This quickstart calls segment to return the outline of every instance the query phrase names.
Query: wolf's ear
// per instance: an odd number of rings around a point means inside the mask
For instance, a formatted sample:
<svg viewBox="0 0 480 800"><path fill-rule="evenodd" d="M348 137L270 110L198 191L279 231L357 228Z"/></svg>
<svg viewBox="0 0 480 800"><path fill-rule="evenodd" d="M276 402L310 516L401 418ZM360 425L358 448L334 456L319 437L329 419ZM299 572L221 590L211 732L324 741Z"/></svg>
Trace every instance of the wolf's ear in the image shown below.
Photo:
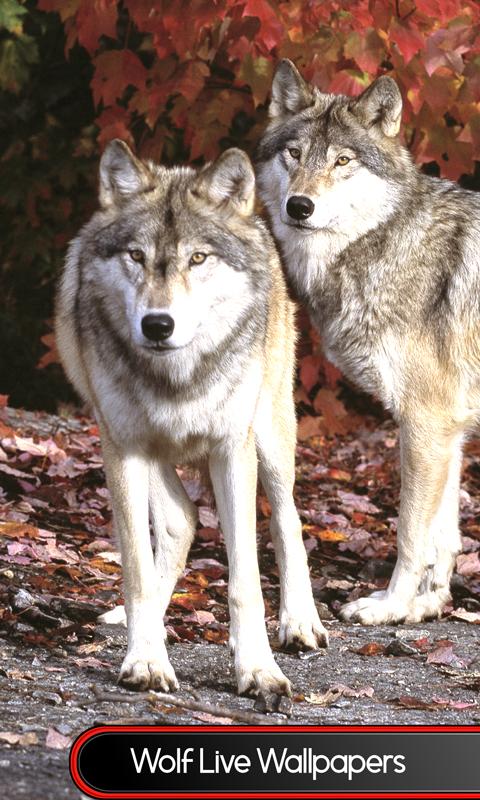
<svg viewBox="0 0 480 800"><path fill-rule="evenodd" d="M194 194L204 196L215 205L224 205L231 204L242 216L248 216L253 213L255 197L255 177L251 163L246 153L236 148L231 148L222 153L217 160L203 169L199 174L194 187Z"/></svg>
<svg viewBox="0 0 480 800"><path fill-rule="evenodd" d="M279 63L276 69L272 84L271 96L271 100L269 108L269 116L272 118L283 117L297 113L314 104L315 98L314 92L308 84L303 78L293 63L288 59L282 59Z"/></svg>
<svg viewBox="0 0 480 800"><path fill-rule="evenodd" d="M402 108L402 98L397 83L390 77L385 75L378 78L367 88L351 106L351 110L360 120L362 124L369 128L378 124L385 136L394 138L398 133L400 128Z"/></svg>
<svg viewBox="0 0 480 800"><path fill-rule="evenodd" d="M99 172L99 201L104 208L120 203L132 195L147 189L151 181L151 175L145 165L135 157L126 143L119 139L115 139L108 143L101 158Z"/></svg>

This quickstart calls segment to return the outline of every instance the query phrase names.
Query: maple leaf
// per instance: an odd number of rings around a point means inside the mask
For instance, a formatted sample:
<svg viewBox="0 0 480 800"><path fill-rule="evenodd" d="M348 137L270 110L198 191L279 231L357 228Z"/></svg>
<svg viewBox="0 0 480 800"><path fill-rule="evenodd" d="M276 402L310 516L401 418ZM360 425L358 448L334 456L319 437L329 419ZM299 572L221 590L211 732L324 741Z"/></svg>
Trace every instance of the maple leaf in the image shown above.
<svg viewBox="0 0 480 800"><path fill-rule="evenodd" d="M27 83L30 77L30 71L31 65L37 62L39 57L37 45L34 38L25 34L21 34L12 38L3 39L0 43L0 88L13 92L18 93L23 86Z"/></svg>
<svg viewBox="0 0 480 800"><path fill-rule="evenodd" d="M354 60L363 72L371 74L376 74L379 66L382 62L385 56L385 44L376 31L372 28L361 33L355 31L350 34L346 39L344 48L345 56Z"/></svg>
<svg viewBox="0 0 480 800"><path fill-rule="evenodd" d="M129 128L131 117L130 113L121 106L116 105L105 109L102 112L97 118L96 122L100 129L98 140L99 145L103 147L110 141L115 138L119 138L126 142L132 147L134 146L133 137ZM42 361L48 354L42 357Z"/></svg>
<svg viewBox="0 0 480 800"><path fill-rule="evenodd" d="M207 64L199 60L192 60L183 65L181 73L177 78L175 85L175 91L183 95L190 104L196 99L204 87L206 78L210 75L210 70Z"/></svg>
<svg viewBox="0 0 480 800"><path fill-rule="evenodd" d="M282 22L279 18L277 7L266 0L247 0L243 10L243 16L249 16L256 17L261 21L260 29L257 35L258 40L263 44L267 51L272 50L282 39L284 32L284 27Z"/></svg>
<svg viewBox="0 0 480 800"><path fill-rule="evenodd" d="M41 337L41 341L47 348L47 352L43 354L37 364L37 368L42 369L52 363L60 363L60 358L56 346L55 336L54 333L50 333Z"/></svg>
<svg viewBox="0 0 480 800"><path fill-rule="evenodd" d="M390 40L396 44L404 60L407 65L417 53L425 47L425 40L421 33L406 22L402 24L394 17L391 23L389 32Z"/></svg>
<svg viewBox="0 0 480 800"><path fill-rule="evenodd" d="M315 385L319 380L319 373L321 362L321 357L314 355L307 355L301 359L299 373L300 380L307 392L310 392Z"/></svg>
<svg viewBox="0 0 480 800"><path fill-rule="evenodd" d="M75 19L78 40L81 45L87 49L89 53L93 53L97 49L100 37L105 36L116 38L117 9L117 0L84 0L80 0L80 4Z"/></svg>
<svg viewBox="0 0 480 800"><path fill-rule="evenodd" d="M122 97L127 86L132 85L137 89L144 90L147 76L147 71L137 55L130 50L112 50L101 53L94 58L95 71L91 84L94 101L97 106L103 101L104 106L112 106L118 98Z"/></svg>
<svg viewBox="0 0 480 800"><path fill-rule="evenodd" d="M303 416L300 420L297 427L297 435L299 440L303 441L313 436L318 436L321 432L321 417Z"/></svg>
<svg viewBox="0 0 480 800"><path fill-rule="evenodd" d="M273 73L273 64L271 60L261 56L254 58L249 51L243 60L238 76L240 80L250 86L255 106L261 105L265 102L270 90Z"/></svg>
<svg viewBox="0 0 480 800"><path fill-rule="evenodd" d="M362 72L352 69L345 69L337 72L331 81L329 87L329 91L333 93L345 94L355 96L361 94L371 82L371 79L367 72Z"/></svg>
<svg viewBox="0 0 480 800"><path fill-rule="evenodd" d="M23 17L28 13L26 8L19 3L18 0L3 0L0 4L0 27L12 33L20 34L23 29Z"/></svg>

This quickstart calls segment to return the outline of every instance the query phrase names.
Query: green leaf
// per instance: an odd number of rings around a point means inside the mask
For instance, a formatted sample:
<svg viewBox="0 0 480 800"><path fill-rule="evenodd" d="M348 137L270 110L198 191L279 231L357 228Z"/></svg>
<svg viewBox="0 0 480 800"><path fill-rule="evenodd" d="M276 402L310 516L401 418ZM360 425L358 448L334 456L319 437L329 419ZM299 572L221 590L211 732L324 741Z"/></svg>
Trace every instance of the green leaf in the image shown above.
<svg viewBox="0 0 480 800"><path fill-rule="evenodd" d="M38 50L37 45L32 37L23 34L15 38L7 39L0 43L0 88L14 92L18 92L25 83L29 80L30 74L30 65L38 61Z"/></svg>
<svg viewBox="0 0 480 800"><path fill-rule="evenodd" d="M261 56L254 59L249 52L244 59L239 72L239 79L249 85L251 89L253 98L256 106L264 103L270 90L273 72L273 61Z"/></svg>
<svg viewBox="0 0 480 800"><path fill-rule="evenodd" d="M1 0L0 5L0 27L5 29L12 33L19 34L22 32L22 17L29 12L16 0Z"/></svg>

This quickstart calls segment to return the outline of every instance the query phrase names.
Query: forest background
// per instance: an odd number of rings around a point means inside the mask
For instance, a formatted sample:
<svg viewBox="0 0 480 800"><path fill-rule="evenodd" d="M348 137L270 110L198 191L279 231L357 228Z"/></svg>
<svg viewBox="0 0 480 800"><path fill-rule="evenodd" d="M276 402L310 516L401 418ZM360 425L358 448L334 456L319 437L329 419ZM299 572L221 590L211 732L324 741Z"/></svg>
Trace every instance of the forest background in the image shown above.
<svg viewBox="0 0 480 800"><path fill-rule="evenodd" d="M0 236L1 248L0 303L0 394L9 395L9 405L53 411L74 398L57 361L52 325L54 288L68 243L95 208L98 158L106 142L115 136L125 140L141 155L166 164L185 163L200 165L230 146L241 147L251 154L265 124L272 76L278 58L291 58L305 76L324 91L358 95L376 76L389 73L398 82L404 99L403 136L417 163L428 173L460 181L465 187L480 189L480 4L475 0L348 0L344 2L249 0L162 0L1 0L0 9ZM300 314L299 381L297 390L301 438L317 432L319 421L334 433L346 432L360 410L376 410L372 403L354 392L322 355L320 345L304 314Z"/></svg>

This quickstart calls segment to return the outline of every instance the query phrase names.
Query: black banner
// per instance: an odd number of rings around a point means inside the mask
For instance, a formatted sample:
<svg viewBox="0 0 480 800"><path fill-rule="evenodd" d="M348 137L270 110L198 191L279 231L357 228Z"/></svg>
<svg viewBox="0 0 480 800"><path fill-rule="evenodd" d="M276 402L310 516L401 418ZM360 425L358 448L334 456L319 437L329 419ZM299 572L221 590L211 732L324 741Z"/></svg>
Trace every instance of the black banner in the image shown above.
<svg viewBox="0 0 480 800"><path fill-rule="evenodd" d="M388 728L238 727L197 727L161 728L147 727L106 727L91 729L80 736L72 748L70 765L73 781L86 795L97 798L140 797L211 796L217 792L222 796L291 796L320 797L340 793L345 796L397 793L432 793L436 795L480 797L480 728Z"/></svg>

